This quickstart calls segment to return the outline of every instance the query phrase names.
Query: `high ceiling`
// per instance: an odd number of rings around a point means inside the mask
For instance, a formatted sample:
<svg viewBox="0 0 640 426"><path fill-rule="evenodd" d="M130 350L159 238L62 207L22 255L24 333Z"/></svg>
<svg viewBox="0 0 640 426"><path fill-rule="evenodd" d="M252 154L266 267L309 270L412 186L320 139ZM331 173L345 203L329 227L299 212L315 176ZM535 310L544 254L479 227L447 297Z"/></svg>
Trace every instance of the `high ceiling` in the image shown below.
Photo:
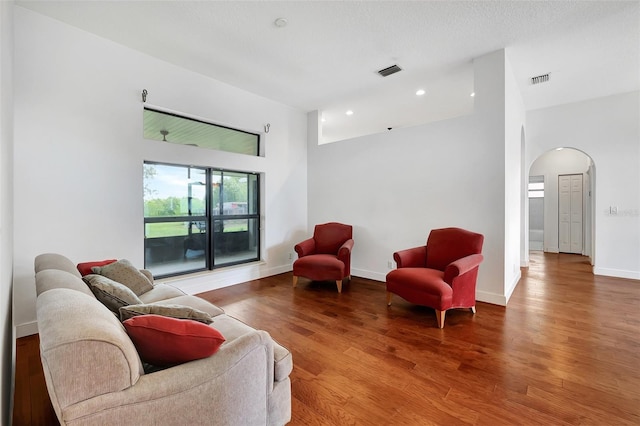
<svg viewBox="0 0 640 426"><path fill-rule="evenodd" d="M234 1L45 1L15 0L17 4L174 64L257 94L306 111L319 110L324 119L323 134L326 142L458 116L473 111L473 59L504 47L528 110L640 89L640 1ZM403 71L383 78L376 71L398 64ZM531 85L530 77L550 73L548 83ZM277 18L286 18L286 26L275 25ZM426 90L424 96L415 96L418 89Z"/></svg>

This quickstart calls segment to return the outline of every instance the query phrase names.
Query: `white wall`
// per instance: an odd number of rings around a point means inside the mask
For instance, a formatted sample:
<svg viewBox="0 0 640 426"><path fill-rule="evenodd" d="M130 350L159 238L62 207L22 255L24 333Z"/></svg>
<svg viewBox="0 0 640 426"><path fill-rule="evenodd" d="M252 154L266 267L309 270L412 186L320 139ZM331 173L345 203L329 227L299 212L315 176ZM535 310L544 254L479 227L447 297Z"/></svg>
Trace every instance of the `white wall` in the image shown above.
<svg viewBox="0 0 640 426"><path fill-rule="evenodd" d="M477 299L491 303L506 304L504 280L505 224L505 121L504 50L478 58L475 62L475 111L474 115L408 128L400 128L384 133L321 145L317 145L317 132L310 132L308 161L309 201L309 235L315 224L331 221L353 224L355 244L352 257L352 274L384 282L393 253L398 250L424 244L431 229L454 225L485 234L484 252L485 260L480 269L477 292ZM310 128L317 125L317 113L309 113Z"/></svg>
<svg viewBox="0 0 640 426"><path fill-rule="evenodd" d="M294 109L163 62L62 23L16 6L15 25L15 245L14 294L19 335L35 332L35 296L32 259L41 252L61 252L75 262L113 257L130 259L134 264L143 265L143 207L142 166L144 160L217 167L263 173L263 262L248 266L228 268L178 281L182 289L194 293L291 270L289 253L307 228L306 192L306 114ZM148 89L147 103L224 125L260 133L266 123L271 123L270 132L264 136L265 157L253 157L146 140L142 138L142 89Z"/></svg>
<svg viewBox="0 0 640 426"><path fill-rule="evenodd" d="M521 276L521 233L523 224L521 222L522 196L522 154L522 131L525 126L526 113L523 101L512 68L506 55L505 60L505 105L504 109L505 121L505 138L504 142L505 168L505 198L504 202L505 214L505 249L504 270L505 296L508 301Z"/></svg>
<svg viewBox="0 0 640 426"><path fill-rule="evenodd" d="M544 176L543 230L544 230L543 245L543 250L548 252L559 253L559 231L558 176L569 174L583 174L583 179L588 171L591 163L591 159L587 155L580 151L573 149L564 149L559 151L555 150L549 151L537 158L531 166L529 175ZM588 189L588 180L583 180L585 189ZM588 209L585 203L583 210L586 216ZM585 227L585 233L588 232Z"/></svg>
<svg viewBox="0 0 640 426"><path fill-rule="evenodd" d="M0 335L0 357L1 361L0 374L0 424L10 424L12 393L12 376L15 349L14 340L14 328L12 318L12 293L13 234L12 191L13 122L13 3L2 1L0 5L0 321L2 325Z"/></svg>
<svg viewBox="0 0 640 426"><path fill-rule="evenodd" d="M595 274L640 279L640 166L640 91L617 95L527 112L528 136L528 158L535 159L543 153L557 147L572 147L589 155L595 164L595 205L593 218L595 230L594 242ZM617 206L618 215L610 215L609 206Z"/></svg>

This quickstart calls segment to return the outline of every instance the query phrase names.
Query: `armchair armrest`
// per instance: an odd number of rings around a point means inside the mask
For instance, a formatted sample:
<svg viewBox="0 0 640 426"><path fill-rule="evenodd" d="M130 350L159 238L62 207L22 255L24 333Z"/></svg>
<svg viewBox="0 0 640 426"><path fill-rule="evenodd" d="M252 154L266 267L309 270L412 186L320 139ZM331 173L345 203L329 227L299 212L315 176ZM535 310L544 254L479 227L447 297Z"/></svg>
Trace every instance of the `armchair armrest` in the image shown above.
<svg viewBox="0 0 640 426"><path fill-rule="evenodd" d="M314 254L316 250L315 245L315 241L312 237L308 239L303 241L295 245L294 248L297 253L299 258L309 255Z"/></svg>
<svg viewBox="0 0 640 426"><path fill-rule="evenodd" d="M338 259L343 260L350 257L351 252L354 245L354 240L352 239L348 239L350 240L345 241L339 249L337 255Z"/></svg>
<svg viewBox="0 0 640 426"><path fill-rule="evenodd" d="M427 256L426 246L420 246L395 252L393 256L398 268L409 267L425 267L426 263L426 254Z"/></svg>
<svg viewBox="0 0 640 426"><path fill-rule="evenodd" d="M444 281L451 285L454 279L459 276L463 275L473 269L479 266L483 259L483 254L473 254L457 260L451 263L445 268L444 275Z"/></svg>

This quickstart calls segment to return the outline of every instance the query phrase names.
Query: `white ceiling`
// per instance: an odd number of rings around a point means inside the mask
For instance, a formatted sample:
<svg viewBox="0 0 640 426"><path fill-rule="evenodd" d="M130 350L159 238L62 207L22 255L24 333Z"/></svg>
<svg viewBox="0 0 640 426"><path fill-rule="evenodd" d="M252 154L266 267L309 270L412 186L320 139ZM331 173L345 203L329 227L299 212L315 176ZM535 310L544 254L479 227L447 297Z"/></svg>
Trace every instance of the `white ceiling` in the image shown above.
<svg viewBox="0 0 640 426"><path fill-rule="evenodd" d="M320 110L325 120L322 131L326 142L467 114L473 110L473 78L472 59L505 47L527 110L640 89L640 1L278 1L45 1L15 0L17 4L164 60L257 94L306 111ZM376 71L397 63L404 70L384 79ZM531 86L530 77L550 72L550 82ZM282 17L289 22L280 29L273 22ZM427 91L421 98L414 94L419 87ZM344 114L349 108L355 112L350 118Z"/></svg>

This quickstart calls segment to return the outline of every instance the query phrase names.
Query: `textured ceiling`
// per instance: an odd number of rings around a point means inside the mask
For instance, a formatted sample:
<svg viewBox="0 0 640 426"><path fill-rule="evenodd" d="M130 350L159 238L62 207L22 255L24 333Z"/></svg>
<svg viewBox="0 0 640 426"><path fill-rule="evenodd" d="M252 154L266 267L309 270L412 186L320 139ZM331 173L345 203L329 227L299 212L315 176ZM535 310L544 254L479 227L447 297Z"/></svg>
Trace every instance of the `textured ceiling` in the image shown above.
<svg viewBox="0 0 640 426"><path fill-rule="evenodd" d="M383 131L388 127L408 126L470 113L473 108L473 80L472 59L505 47L527 109L534 109L640 89L640 1L248 1L39 1L17 0L17 4L175 64L260 95L306 111L320 110L324 118L323 134L328 141ZM404 70L384 79L375 71L397 63ZM532 86L528 78L551 72L549 83ZM280 17L287 18L288 25L280 29L273 22ZM419 87L427 92L422 98L414 95ZM355 112L350 118L344 114L349 108Z"/></svg>

